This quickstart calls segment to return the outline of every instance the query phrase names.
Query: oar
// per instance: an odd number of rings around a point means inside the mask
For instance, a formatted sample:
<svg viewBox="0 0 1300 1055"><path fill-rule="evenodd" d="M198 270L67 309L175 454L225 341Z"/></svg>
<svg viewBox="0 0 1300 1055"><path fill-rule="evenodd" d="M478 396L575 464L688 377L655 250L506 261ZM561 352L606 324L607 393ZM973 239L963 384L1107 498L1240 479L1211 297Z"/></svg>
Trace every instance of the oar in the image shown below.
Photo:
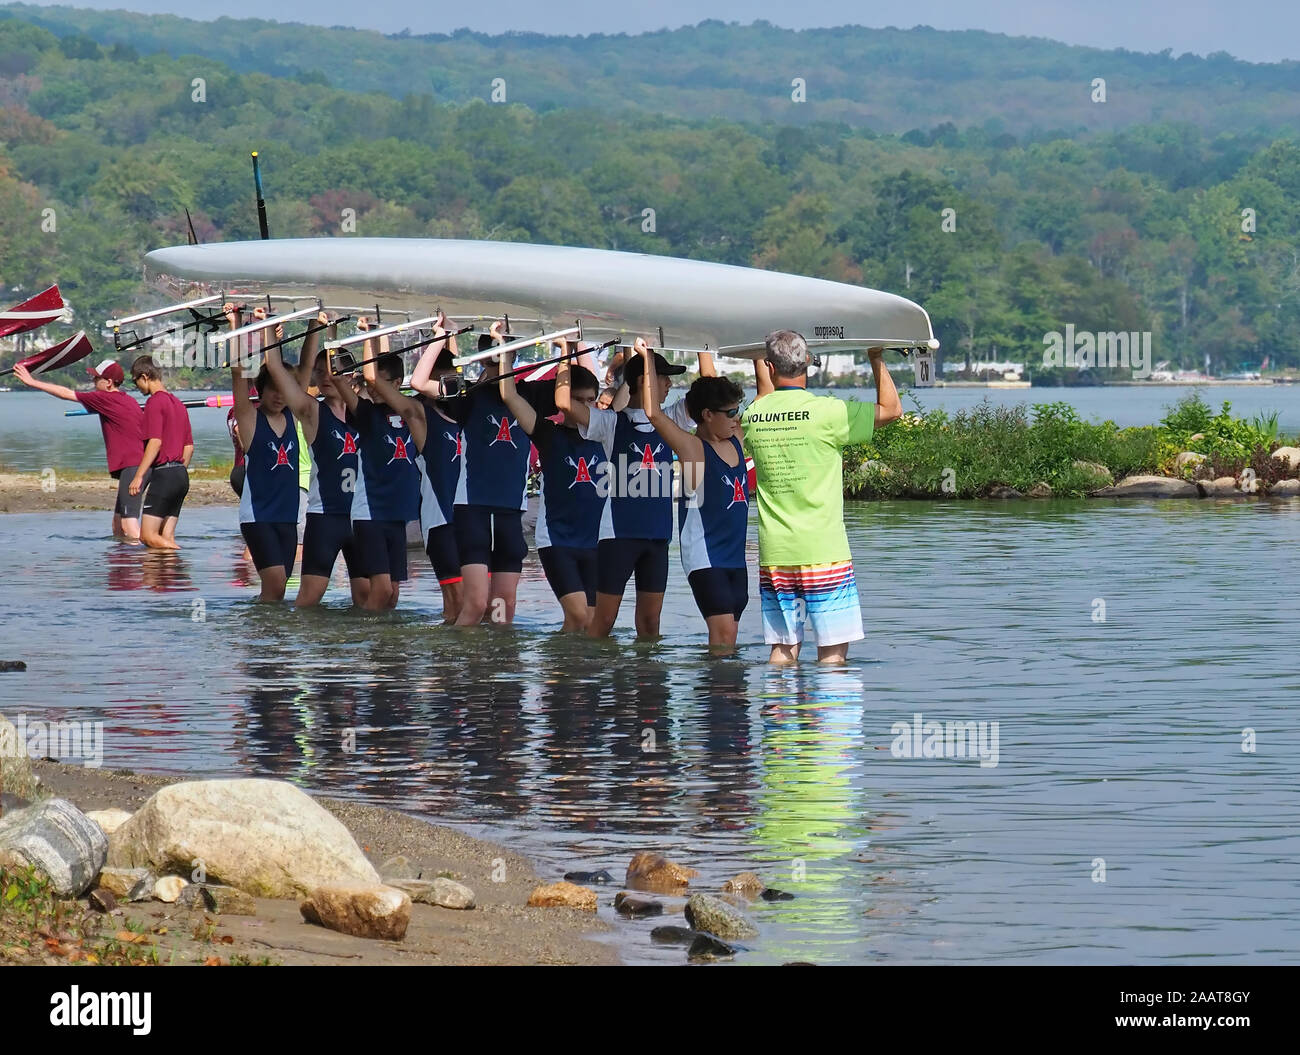
<svg viewBox="0 0 1300 1055"><path fill-rule="evenodd" d="M24 366L33 374L40 374L64 368L81 360L93 351L93 346L83 330L78 332L66 340L21 360L12 367L0 371L0 377L12 373L18 365Z"/></svg>
<svg viewBox="0 0 1300 1055"><path fill-rule="evenodd" d="M258 151L252 151L251 155L255 186L257 212L261 239L267 241L270 237L260 169L259 156Z"/></svg>
<svg viewBox="0 0 1300 1055"><path fill-rule="evenodd" d="M423 347L433 343L469 332L475 328L472 326L467 326L460 329L407 345L399 349L394 349L384 354L401 354L411 350ZM376 362L385 356L381 355L357 362L333 372L340 374L350 373L370 363Z"/></svg>
<svg viewBox="0 0 1300 1055"><path fill-rule="evenodd" d="M183 406L190 409L201 408L221 408L234 406L234 395L217 395L199 399L182 401ZM66 417L81 416L96 413L82 407L64 412ZM249 400L254 403L258 402L258 398L254 396Z"/></svg>
<svg viewBox="0 0 1300 1055"><path fill-rule="evenodd" d="M564 355L528 363L513 370L506 374L473 382L461 388L457 396L463 396L481 387L498 383L504 377L515 377L521 374L532 372L542 367L552 365L567 360L576 358L589 353L595 353L619 343L620 338L613 338L600 345L590 348L572 351Z"/></svg>
<svg viewBox="0 0 1300 1055"><path fill-rule="evenodd" d="M0 337L10 336L39 328L59 318L66 307L56 284L10 309L0 311Z"/></svg>

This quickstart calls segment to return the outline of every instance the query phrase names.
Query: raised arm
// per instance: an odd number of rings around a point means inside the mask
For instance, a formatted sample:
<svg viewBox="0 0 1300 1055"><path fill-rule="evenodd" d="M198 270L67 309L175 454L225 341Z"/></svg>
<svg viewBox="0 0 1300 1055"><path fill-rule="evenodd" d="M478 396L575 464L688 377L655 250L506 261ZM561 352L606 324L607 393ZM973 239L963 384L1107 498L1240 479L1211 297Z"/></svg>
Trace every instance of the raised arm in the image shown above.
<svg viewBox="0 0 1300 1055"><path fill-rule="evenodd" d="M268 370L294 416L303 426L304 438L308 444L314 442L319 420L319 404L303 387L297 370L290 371L284 364L279 348L271 348L265 354Z"/></svg>
<svg viewBox="0 0 1300 1055"><path fill-rule="evenodd" d="M336 337L337 327L331 324L327 312L321 311L308 327L294 372L298 386L305 392L310 388L313 369L319 352L322 332L327 332L330 339Z"/></svg>
<svg viewBox="0 0 1300 1055"><path fill-rule="evenodd" d="M555 383L555 401L557 409L566 413L570 420L577 423L580 428L586 428L590 422L590 408L585 404L573 399L571 383L570 360L566 358L558 362ZM568 355L568 341L562 338L558 342L560 355Z"/></svg>
<svg viewBox="0 0 1300 1055"><path fill-rule="evenodd" d="M764 358L754 358L754 369L757 388L757 397L761 397L774 391L775 387L770 366Z"/></svg>
<svg viewBox="0 0 1300 1055"><path fill-rule="evenodd" d="M431 398L438 398L444 395L441 381L432 378L433 369L442 352L450 346L454 356L456 352L454 337L445 337L426 346L413 371L411 381L412 389ZM441 337L451 329L445 315L440 311L434 329L434 337Z"/></svg>
<svg viewBox="0 0 1300 1055"><path fill-rule="evenodd" d="M533 407L519 394L512 371L514 364L514 352L502 352L499 361L499 381L498 385L500 397L517 420L527 435L532 436L537 422L537 414Z"/></svg>
<svg viewBox="0 0 1300 1055"><path fill-rule="evenodd" d="M14 368L14 375L25 385L34 389L45 392L58 398L71 401L77 401L77 394L73 389L63 386L40 380L32 375L26 367L17 364Z"/></svg>
<svg viewBox="0 0 1300 1055"><path fill-rule="evenodd" d="M877 394L874 426L878 428L888 425L902 416L901 402L891 375L883 362L883 348L870 348L868 352Z"/></svg>
<svg viewBox="0 0 1300 1055"><path fill-rule="evenodd" d="M349 378L343 375L336 375L332 371L328 352L323 361L323 372L327 383L338 395L345 405L348 414L355 414L360 397L353 387Z"/></svg>
<svg viewBox="0 0 1300 1055"><path fill-rule="evenodd" d="M699 480L703 471L703 441L693 434L681 428L664 412L659 399L657 377L653 354L644 340L638 337L633 347L635 352L643 357L644 368L641 383L641 402L650 422L678 456L685 470L688 463L694 465L693 475L684 479Z"/></svg>
<svg viewBox="0 0 1300 1055"><path fill-rule="evenodd" d="M230 355L230 363L235 413L235 419L244 449L248 450L254 436L256 427L256 409L250 400L248 379L244 375L241 363L243 355ZM240 326L240 311L234 304L226 303L223 307L223 312L233 330Z"/></svg>
<svg viewBox="0 0 1300 1055"><path fill-rule="evenodd" d="M714 377L718 376L716 366L715 358L712 352L702 351L698 353L699 376L704 377Z"/></svg>
<svg viewBox="0 0 1300 1055"><path fill-rule="evenodd" d="M403 395L398 387L378 371L378 362L370 361L363 366L363 376L372 393L380 401L399 414L410 431L417 450L423 450L427 437L427 421L423 405L416 399ZM372 340L367 342L368 348L379 342ZM368 353L367 358L373 357Z"/></svg>

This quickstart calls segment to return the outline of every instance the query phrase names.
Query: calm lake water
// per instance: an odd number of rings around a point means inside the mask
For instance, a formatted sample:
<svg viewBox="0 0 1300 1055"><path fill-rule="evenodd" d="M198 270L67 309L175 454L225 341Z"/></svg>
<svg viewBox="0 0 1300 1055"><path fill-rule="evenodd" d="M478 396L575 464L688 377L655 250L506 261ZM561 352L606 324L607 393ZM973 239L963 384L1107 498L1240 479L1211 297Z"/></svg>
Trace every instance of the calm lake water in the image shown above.
<svg viewBox="0 0 1300 1055"><path fill-rule="evenodd" d="M437 585L421 557L398 614L363 617L338 608L305 614L255 606L232 508L191 509L181 519L182 555L145 554L104 540L99 513L0 516L0 658L25 658L28 672L0 676L0 712L105 722L106 766L194 775L268 775L462 827L527 852L544 876L603 867L620 876L634 850L652 847L701 870L700 889L750 868L797 898L753 907L762 933L737 963L1294 962L1300 952L1296 894L1300 671L1296 667L1300 501L1265 502L850 503L846 512L870 636L843 670L768 670L754 602L742 622L740 659L712 660L674 551L662 645L633 646L627 605L614 644L557 637L557 609L533 559L526 566L516 629L458 631L437 626ZM895 757L892 725L922 720L998 722L998 761ZM626 961L683 963L684 951L650 944L651 921L619 921L602 905ZM1248 728L1257 750L1242 752Z"/></svg>
<svg viewBox="0 0 1300 1055"><path fill-rule="evenodd" d="M1289 436L1300 434L1300 385L1273 385L1265 386L1172 386L1084 388L1035 388L1020 390L953 388L915 390L923 408L955 411L972 407L985 399L998 406L1063 401L1071 403L1085 420L1113 420L1122 427L1158 423L1166 408L1188 393L1196 391L1217 411L1224 399L1232 403L1234 413L1248 417L1277 412L1283 433ZM48 466L64 469L94 470L104 466L103 445L97 417L65 417L72 404L37 392L0 393L0 468L38 471ZM230 462L234 456L226 428L227 409L200 408L190 411L196 448L194 462L198 465ZM874 400L874 390L835 390L839 396ZM905 409L916 409L907 392L902 398ZM196 393L200 397L215 393Z"/></svg>

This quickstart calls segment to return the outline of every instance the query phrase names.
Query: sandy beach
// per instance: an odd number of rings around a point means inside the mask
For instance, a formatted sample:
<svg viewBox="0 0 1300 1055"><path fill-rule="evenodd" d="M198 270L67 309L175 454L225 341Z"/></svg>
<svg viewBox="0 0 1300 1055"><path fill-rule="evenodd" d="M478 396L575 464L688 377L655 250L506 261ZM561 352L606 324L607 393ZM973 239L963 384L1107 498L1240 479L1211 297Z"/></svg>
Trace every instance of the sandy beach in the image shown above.
<svg viewBox="0 0 1300 1055"><path fill-rule="evenodd" d="M593 940L593 935L607 929L594 915L563 908L530 908L525 905L534 886L560 877L539 878L525 859L507 848L385 809L320 798L316 799L347 827L376 867L401 854L427 879L441 873L452 876L474 889L477 907L462 912L415 903L405 940L396 942L361 939L304 923L296 900L256 899L257 916L216 915L153 901L120 906L122 924L131 920L156 943L160 963L202 964L217 956L224 963L408 965L578 964L615 964L619 960L610 944ZM33 767L50 791L86 810L117 807L132 812L160 787L179 779L39 761ZM23 963L67 962L39 952Z"/></svg>
<svg viewBox="0 0 1300 1055"><path fill-rule="evenodd" d="M97 474L54 470L52 477L33 472L13 473L0 473L0 513L21 513L102 510L106 517L110 517L118 484L107 473ZM203 471L191 474L190 489L185 506L238 505L238 499L231 489L226 475Z"/></svg>

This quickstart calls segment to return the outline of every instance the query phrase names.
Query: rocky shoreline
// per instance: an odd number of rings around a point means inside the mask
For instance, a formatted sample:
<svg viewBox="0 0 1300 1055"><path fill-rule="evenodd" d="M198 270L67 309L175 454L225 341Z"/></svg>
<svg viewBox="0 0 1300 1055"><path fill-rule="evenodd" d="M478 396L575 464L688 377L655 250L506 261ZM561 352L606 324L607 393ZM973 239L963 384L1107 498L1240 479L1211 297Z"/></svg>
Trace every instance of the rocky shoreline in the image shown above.
<svg viewBox="0 0 1300 1055"><path fill-rule="evenodd" d="M351 964L377 965L616 964L617 952L599 936L609 927L587 912L528 906L529 897L541 882L526 859L508 849L386 809L311 797L285 782L265 780L186 781L15 757L0 741L0 963ZM36 909L19 918L4 899L12 885L26 891L43 882L47 922L33 926Z"/></svg>

